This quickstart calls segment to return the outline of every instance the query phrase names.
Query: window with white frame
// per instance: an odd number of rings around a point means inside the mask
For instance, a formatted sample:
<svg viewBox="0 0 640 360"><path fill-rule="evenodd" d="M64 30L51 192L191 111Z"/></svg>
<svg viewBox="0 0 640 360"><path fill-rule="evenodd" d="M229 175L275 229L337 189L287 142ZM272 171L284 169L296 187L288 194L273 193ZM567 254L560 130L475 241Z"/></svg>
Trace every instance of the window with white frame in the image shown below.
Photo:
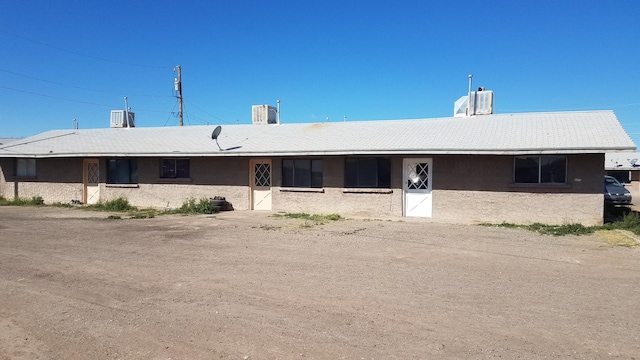
<svg viewBox="0 0 640 360"><path fill-rule="evenodd" d="M17 177L36 177L36 159L24 158L20 158L16 160L16 171L15 173Z"/></svg>
<svg viewBox="0 0 640 360"><path fill-rule="evenodd" d="M567 160L566 156L517 156L514 162L514 183L538 183L543 184L558 183L562 184L566 183L567 173Z"/></svg>
<svg viewBox="0 0 640 360"><path fill-rule="evenodd" d="M352 157L345 159L345 188L390 188L390 158L366 157Z"/></svg>
<svg viewBox="0 0 640 360"><path fill-rule="evenodd" d="M321 188L323 185L323 166L322 159L282 159L282 187Z"/></svg>
<svg viewBox="0 0 640 360"><path fill-rule="evenodd" d="M161 178L173 178L186 179L190 178L190 159L177 159L169 158L167 159L162 159L161 166Z"/></svg>

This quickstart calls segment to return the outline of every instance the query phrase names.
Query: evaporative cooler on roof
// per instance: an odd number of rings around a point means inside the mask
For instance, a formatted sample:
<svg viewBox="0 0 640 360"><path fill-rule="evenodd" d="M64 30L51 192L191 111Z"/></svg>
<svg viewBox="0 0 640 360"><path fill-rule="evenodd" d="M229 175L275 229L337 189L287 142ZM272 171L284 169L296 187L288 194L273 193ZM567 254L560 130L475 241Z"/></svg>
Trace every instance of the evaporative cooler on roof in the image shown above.
<svg viewBox="0 0 640 360"><path fill-rule="evenodd" d="M277 124L277 108L272 106L266 105L252 105L252 124Z"/></svg>
<svg viewBox="0 0 640 360"><path fill-rule="evenodd" d="M471 100L467 109L467 104L469 96L463 96L456 101L454 105L454 117L462 117L474 115L488 115L493 113L493 91L488 90L486 91L475 91L470 93Z"/></svg>
<svg viewBox="0 0 640 360"><path fill-rule="evenodd" d="M118 110L111 110L110 125L111 128L120 128L135 127L134 118L135 120L135 115L132 111ZM126 118L128 114L128 119Z"/></svg>

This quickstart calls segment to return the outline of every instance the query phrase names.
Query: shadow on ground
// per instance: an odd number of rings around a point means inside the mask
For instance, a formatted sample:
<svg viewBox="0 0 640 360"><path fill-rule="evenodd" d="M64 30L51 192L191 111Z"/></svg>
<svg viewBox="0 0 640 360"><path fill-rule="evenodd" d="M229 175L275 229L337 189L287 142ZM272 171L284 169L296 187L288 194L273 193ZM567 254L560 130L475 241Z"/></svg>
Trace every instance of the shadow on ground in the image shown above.
<svg viewBox="0 0 640 360"><path fill-rule="evenodd" d="M640 215L640 212L635 209L633 209L629 206L621 205L616 205L605 203L604 219L604 223L611 223L623 220L625 216L632 214L630 213L635 213L636 215Z"/></svg>

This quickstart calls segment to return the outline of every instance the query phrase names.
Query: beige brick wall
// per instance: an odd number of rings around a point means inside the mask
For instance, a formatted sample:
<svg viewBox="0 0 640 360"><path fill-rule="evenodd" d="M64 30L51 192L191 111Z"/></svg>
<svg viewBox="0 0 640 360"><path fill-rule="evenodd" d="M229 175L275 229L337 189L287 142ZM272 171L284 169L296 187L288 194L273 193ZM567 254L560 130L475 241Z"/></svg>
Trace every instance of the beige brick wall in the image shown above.
<svg viewBox="0 0 640 360"><path fill-rule="evenodd" d="M203 198L207 199L216 196L224 196L233 206L237 210L248 210L249 200L249 191L247 187L241 186L224 186L202 185L193 185L189 183L164 183L162 184L139 184L139 187L131 187L117 186L102 184L100 191L100 198L102 201L111 200L120 197L124 197L133 205L143 207L168 208L178 208L191 197L197 201Z"/></svg>
<svg viewBox="0 0 640 360"><path fill-rule="evenodd" d="M400 190L392 190L381 193L354 193L344 192L343 188L324 188L324 193L306 192L293 192L289 189L276 187L273 192L273 211L299 212L329 214L333 213L348 214L364 216L402 216L402 198Z"/></svg>
<svg viewBox="0 0 640 360"><path fill-rule="evenodd" d="M248 159L230 158L209 158L199 157L190 159L190 179L164 179L160 177L161 171L161 158L138 158L138 186L106 184L106 160L101 161L101 182L100 197L102 201L123 197L127 198L131 204L143 207L174 208L180 207L187 199L192 198L197 200L217 196L224 196L237 210L247 210L249 203L249 177L248 173L249 163Z"/></svg>
<svg viewBox="0 0 640 360"><path fill-rule="evenodd" d="M603 203L604 199L602 194L531 193L467 191L435 190L433 194L433 220L472 223L488 222L493 223L500 223L504 222L520 224L542 223L547 224L557 224L580 223L584 225L601 225L603 221Z"/></svg>
<svg viewBox="0 0 640 360"><path fill-rule="evenodd" d="M555 224L578 222L589 225L602 223L603 211L602 181L604 154L568 156L568 183L558 186L539 185L525 186L512 184L513 170L513 156L467 156L457 155L433 156L433 220L468 222L503 222L526 223L539 222ZM165 208L180 207L188 197L197 199L223 195L238 210L250 209L250 159L230 158L191 158L191 179L185 180L160 179L160 158L138 158L139 185L106 185L106 159L100 161L100 197L102 201L124 196L132 205ZM293 191L281 187L281 158L272 158L272 207L273 211L352 214L366 216L402 216L403 205L402 182L402 156L393 156L391 163L391 189L377 190L366 192L350 192L344 190L344 156L327 157L323 157L324 177L322 190ZM16 179L13 175L13 160L0 158L0 192L5 198L41 196L48 202L67 202L73 199L82 199L82 159L42 159L37 161L37 179Z"/></svg>

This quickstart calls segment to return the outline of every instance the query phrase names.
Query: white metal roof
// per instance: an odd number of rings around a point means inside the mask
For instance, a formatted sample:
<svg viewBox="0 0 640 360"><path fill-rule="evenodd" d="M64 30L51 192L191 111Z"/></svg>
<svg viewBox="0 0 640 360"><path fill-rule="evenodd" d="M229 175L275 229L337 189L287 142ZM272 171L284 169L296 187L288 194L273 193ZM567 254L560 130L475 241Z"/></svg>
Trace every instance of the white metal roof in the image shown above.
<svg viewBox="0 0 640 360"><path fill-rule="evenodd" d="M19 140L19 138L0 138L0 146L4 145L8 145L11 141L12 142Z"/></svg>
<svg viewBox="0 0 640 360"><path fill-rule="evenodd" d="M313 155L388 154L526 154L593 153L635 150L635 145L620 124L613 111L582 111L578 112L530 113L486 115L461 118L446 118L286 124L276 125L223 125L218 141L224 151L220 151L210 135L216 126L110 128L77 130L53 130L0 146L0 157L43 157L142 156L268 156Z"/></svg>
<svg viewBox="0 0 640 360"><path fill-rule="evenodd" d="M640 170L640 153L636 152L612 152L605 154L605 170Z"/></svg>

